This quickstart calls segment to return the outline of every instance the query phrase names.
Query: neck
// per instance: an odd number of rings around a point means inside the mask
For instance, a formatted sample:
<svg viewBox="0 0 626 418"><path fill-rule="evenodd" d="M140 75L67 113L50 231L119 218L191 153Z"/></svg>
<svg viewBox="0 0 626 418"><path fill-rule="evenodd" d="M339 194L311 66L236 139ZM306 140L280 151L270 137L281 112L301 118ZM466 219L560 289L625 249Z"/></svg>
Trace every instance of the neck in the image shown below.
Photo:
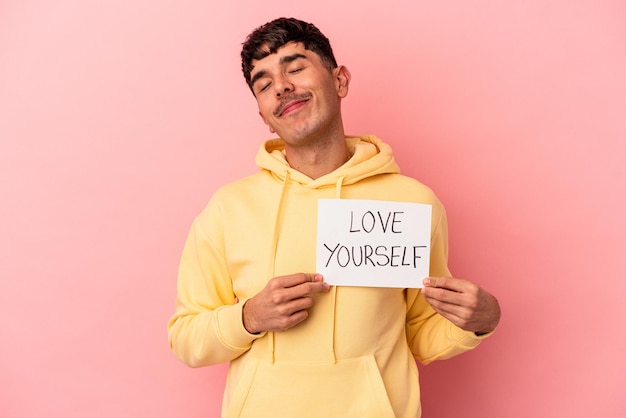
<svg viewBox="0 0 626 418"><path fill-rule="evenodd" d="M313 145L308 147L286 148L286 154L287 160L290 166L311 178L316 179L334 171L348 161L351 156L346 144L345 138L342 134L341 137L336 139L317 142Z"/></svg>

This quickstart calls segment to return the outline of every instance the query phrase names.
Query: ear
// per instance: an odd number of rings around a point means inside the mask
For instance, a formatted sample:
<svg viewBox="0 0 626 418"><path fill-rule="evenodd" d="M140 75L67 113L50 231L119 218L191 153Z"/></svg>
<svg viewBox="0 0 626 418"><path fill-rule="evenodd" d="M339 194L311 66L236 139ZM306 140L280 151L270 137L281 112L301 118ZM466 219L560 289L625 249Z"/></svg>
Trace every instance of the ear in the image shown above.
<svg viewBox="0 0 626 418"><path fill-rule="evenodd" d="M348 95L349 86L351 78L351 74L347 67L341 65L336 68L333 71L337 93L340 98L344 98Z"/></svg>
<svg viewBox="0 0 626 418"><path fill-rule="evenodd" d="M261 117L263 121L269 128L270 133L272 134L276 133L275 132L274 128L273 128L265 117L259 111L259 116Z"/></svg>

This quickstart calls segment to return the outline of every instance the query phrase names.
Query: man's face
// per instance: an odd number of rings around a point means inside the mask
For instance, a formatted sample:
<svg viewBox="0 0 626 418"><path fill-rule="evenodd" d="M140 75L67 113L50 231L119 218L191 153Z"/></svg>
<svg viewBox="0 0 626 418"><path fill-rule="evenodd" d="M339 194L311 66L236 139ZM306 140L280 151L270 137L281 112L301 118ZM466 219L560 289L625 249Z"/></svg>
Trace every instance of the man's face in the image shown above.
<svg viewBox="0 0 626 418"><path fill-rule="evenodd" d="M341 66L330 71L323 63L317 54L304 48L303 44L291 42L285 45L263 59L252 61L253 67L251 73L252 89L257 101L260 115L272 133L277 133L288 145L304 145L318 138L336 134L338 128L343 135L340 111L340 100L347 94L350 75L346 68Z"/></svg>

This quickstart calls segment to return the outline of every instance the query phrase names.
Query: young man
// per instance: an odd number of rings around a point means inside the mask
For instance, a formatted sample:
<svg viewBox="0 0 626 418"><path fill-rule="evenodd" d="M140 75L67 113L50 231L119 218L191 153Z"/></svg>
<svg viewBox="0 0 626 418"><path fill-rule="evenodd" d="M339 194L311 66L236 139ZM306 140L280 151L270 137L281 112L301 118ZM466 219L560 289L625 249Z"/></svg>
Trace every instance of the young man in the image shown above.
<svg viewBox="0 0 626 418"><path fill-rule="evenodd" d="M222 412L224 417L419 417L421 413L416 358L424 363L447 358L476 347L498 324L500 311L497 299L470 281L452 278L447 266L447 227L444 207L428 187L400 174L389 146L374 136L345 136L341 113L341 101L348 93L351 76L346 66L337 65L327 38L314 25L297 20L280 18L256 29L245 41L242 53L243 74L257 101L261 118L278 137L264 143L256 157L260 172L219 189L192 225L180 264L176 310L168 325L170 345L179 359L193 368L230 361ZM379 200L422 203L432 206L430 277L424 280L424 289L329 286L316 271L317 200L330 198Z"/></svg>

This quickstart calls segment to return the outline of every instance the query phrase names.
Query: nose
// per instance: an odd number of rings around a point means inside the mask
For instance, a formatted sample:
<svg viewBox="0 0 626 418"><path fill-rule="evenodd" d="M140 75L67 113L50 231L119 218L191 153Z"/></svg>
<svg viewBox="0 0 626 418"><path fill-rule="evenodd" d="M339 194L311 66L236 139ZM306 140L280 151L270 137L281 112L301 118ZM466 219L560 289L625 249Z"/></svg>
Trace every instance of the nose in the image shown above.
<svg viewBox="0 0 626 418"><path fill-rule="evenodd" d="M281 95L283 95L293 91L294 87L292 83L286 77L282 77L280 78L275 80L274 85L275 90L276 94L277 97L281 97Z"/></svg>

